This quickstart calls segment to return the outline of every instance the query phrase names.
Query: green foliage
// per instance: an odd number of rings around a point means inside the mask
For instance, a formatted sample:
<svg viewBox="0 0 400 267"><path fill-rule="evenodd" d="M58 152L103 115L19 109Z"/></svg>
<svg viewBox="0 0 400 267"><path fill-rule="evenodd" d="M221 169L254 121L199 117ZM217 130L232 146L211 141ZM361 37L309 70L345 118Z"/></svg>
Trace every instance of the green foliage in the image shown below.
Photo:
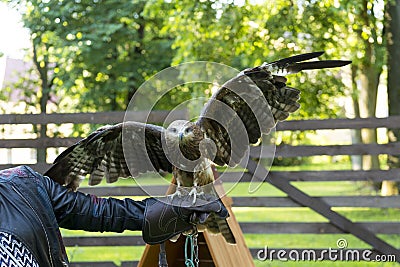
<svg viewBox="0 0 400 267"><path fill-rule="evenodd" d="M175 1L171 3L172 8L165 9L165 2L161 0L148 7L147 11L151 17L156 17L161 8L156 5L163 6L163 13L167 12L163 31L173 33L177 36L172 45L176 52L173 63L178 63L196 60L205 60L223 63L241 69L298 53L321 50L327 51L328 57L340 57L339 46L344 44L345 40L346 21L345 10L334 7L333 1L325 1L325 4L305 1L294 5L289 1L268 1L258 4L245 3L241 6L235 2L203 1ZM344 95L345 88L337 71L315 71L308 75L303 73L297 76L291 76L289 80L290 84L302 90L302 110L294 117L301 118L321 118L343 116L342 108L336 105L334 99ZM303 18L309 18L306 24Z"/></svg>
<svg viewBox="0 0 400 267"><path fill-rule="evenodd" d="M36 0L32 1L14 1L15 4L24 5L26 10L23 17L24 25L30 29L34 47L36 47L38 55L37 60L38 66L47 67L46 70L51 73L51 94L57 94L63 97L59 105L61 111L78 109L84 111L125 110L130 97L145 79L160 70L170 65L172 56L171 43L171 36L159 34L159 18L148 19L142 15L146 2L142 1L127 2L115 1L50 1Z"/></svg>
<svg viewBox="0 0 400 267"><path fill-rule="evenodd" d="M175 64L197 60L218 62L241 69L295 54L320 50L326 51L326 58L350 56L357 47L354 27L358 27L354 20L362 14L362 0L353 5L348 1L268 1L167 1L163 0L141 1L93 0L61 1L34 0L30 1L14 0L13 4L25 11L23 19L26 27L30 29L33 43L37 49L37 64L47 70L50 94L57 102L58 111L100 111L125 109L130 98L144 81L162 69ZM291 118L321 118L343 116L342 108L334 100L345 94L345 87L337 70L327 71L315 71L299 75L291 75L289 84L302 90L302 109ZM206 86L191 86L189 94L187 85L175 89L158 103L157 108L169 109L191 97L205 94ZM156 90L143 96L143 103L150 101L158 94ZM368 32L368 27L361 32Z"/></svg>

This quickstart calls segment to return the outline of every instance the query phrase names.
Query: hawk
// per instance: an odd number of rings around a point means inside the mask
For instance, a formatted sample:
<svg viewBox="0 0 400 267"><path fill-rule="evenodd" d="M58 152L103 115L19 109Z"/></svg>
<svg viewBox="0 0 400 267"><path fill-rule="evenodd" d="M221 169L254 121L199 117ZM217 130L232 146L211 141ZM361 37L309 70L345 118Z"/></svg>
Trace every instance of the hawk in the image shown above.
<svg viewBox="0 0 400 267"><path fill-rule="evenodd" d="M339 67L349 64L351 61L331 60L301 62L320 56L324 52L313 52L283 59L244 70L235 77L223 84L211 97L205 105L197 121L188 121L180 120L172 122L167 128L150 124L128 121L115 125L101 127L82 140L68 148L59 155L45 175L73 190L77 189L82 179L89 175L89 185L99 184L104 177L109 184L123 177L134 177L147 172L169 172L173 174L172 184L176 184L176 190L172 197L178 197L183 194L188 194L194 198L199 197L205 192L214 192L213 186L214 176L211 168L212 164L223 166L236 166L243 158L251 144L256 144L263 134L269 133L276 123L285 119L299 108L300 90L286 86L285 75L299 72L303 70ZM225 219L210 216L204 225L211 233L222 233L227 243L235 243L235 239Z"/></svg>

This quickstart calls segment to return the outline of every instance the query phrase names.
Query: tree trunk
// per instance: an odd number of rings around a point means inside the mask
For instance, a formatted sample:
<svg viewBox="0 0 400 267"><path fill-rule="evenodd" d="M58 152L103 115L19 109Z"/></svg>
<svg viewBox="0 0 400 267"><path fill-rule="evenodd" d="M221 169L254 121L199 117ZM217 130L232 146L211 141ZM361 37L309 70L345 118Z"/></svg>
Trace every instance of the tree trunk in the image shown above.
<svg viewBox="0 0 400 267"><path fill-rule="evenodd" d="M47 88L47 83L46 85L42 85L41 92L42 96L40 98L40 113L47 113L47 104L49 97L49 88ZM47 149L45 148L38 148L37 151L37 163L46 163L47 155ZM43 138L47 137L47 124L43 124L39 125L39 138Z"/></svg>
<svg viewBox="0 0 400 267"><path fill-rule="evenodd" d="M360 78L361 84L361 89L359 102L360 108L360 113L361 117L375 117L376 106L377 98L377 92L379 81L380 74L382 69L377 69L373 65L369 66L364 66L364 68ZM363 170L380 169L379 160L377 155L367 155L363 157ZM377 134L376 129L363 129L361 133L362 133L362 137L363 143L377 143Z"/></svg>
<svg viewBox="0 0 400 267"><path fill-rule="evenodd" d="M46 114L47 112L47 105L49 98L52 83L49 79L48 68L48 61L46 56L44 60L45 65L41 65L38 58L38 49L41 44L36 44L34 40L32 43L33 53L33 60L36 67L38 71L41 82L41 87L39 88L37 93L39 101L39 112ZM46 163L47 153L47 148L37 148L37 163ZM39 128L37 133L39 138L45 138L47 135L47 124L41 124L37 126ZM44 44L44 48L47 52L48 47Z"/></svg>
<svg viewBox="0 0 400 267"><path fill-rule="evenodd" d="M361 89L359 97L359 105L361 117L375 117L379 79L382 71L384 60L384 48L381 41L377 40L380 33L376 18L373 14L373 5L372 8L369 0L362 0L362 10L360 14L361 24L370 26L371 34L369 39L364 38L362 30L358 31L359 37L362 42L364 42L365 48L365 54L361 62L359 80L360 78ZM363 156L363 170L377 169L380 168L378 156ZM363 143L377 143L377 134L376 129L362 129L362 135ZM373 42L369 41L372 37Z"/></svg>
<svg viewBox="0 0 400 267"><path fill-rule="evenodd" d="M357 74L357 66L354 64L352 64L351 67L352 90L352 94L351 94L353 105L354 118L360 118L359 96L359 92L356 80ZM364 141L362 141L361 129L355 129L351 130L351 136L352 144L360 144ZM362 156L358 155L351 156L352 169L355 170L362 170L363 166L362 165Z"/></svg>
<svg viewBox="0 0 400 267"><path fill-rule="evenodd" d="M400 76L398 73L400 66L400 0L388 1L386 8L386 12L385 17L386 21L387 37L388 63L387 61L388 73L387 82L389 105L389 116L400 115L400 106L398 102L400 98ZM398 189L396 183L392 181L385 181L382 185L382 194L389 195L398 194ZM396 142L400 141L400 129L396 128L394 129L388 129L388 136L389 142ZM388 155L388 164L390 168L400 168L400 155Z"/></svg>

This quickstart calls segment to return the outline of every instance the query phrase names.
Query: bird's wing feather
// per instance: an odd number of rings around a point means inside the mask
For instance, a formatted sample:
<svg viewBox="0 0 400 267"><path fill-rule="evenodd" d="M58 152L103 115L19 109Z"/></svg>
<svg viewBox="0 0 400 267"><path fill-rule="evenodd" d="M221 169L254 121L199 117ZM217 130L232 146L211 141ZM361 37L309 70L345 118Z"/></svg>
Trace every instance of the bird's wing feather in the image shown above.
<svg viewBox="0 0 400 267"><path fill-rule="evenodd" d="M114 182L121 177L135 177L142 173L153 171L157 172L162 171L171 172L173 168L163 152L161 140L164 128L154 125L135 122L126 122L110 126L104 126L89 135L89 136L63 151L56 159L51 167L45 174L45 175L75 191L79 186L81 180L89 174L89 184L94 185L100 183L104 177L110 183ZM124 160L127 156L128 161Z"/></svg>
<svg viewBox="0 0 400 267"><path fill-rule="evenodd" d="M275 65L279 67L280 68L282 68L288 65L289 64L295 63L308 60L319 57L320 56L325 53L323 51L320 51L316 52L306 53L289 57L275 61L268 63L265 64L268 65Z"/></svg>
<svg viewBox="0 0 400 267"><path fill-rule="evenodd" d="M216 155L213 162L219 165L223 165L227 164L233 166L239 162L248 146L245 140L246 138L252 143L256 143L261 135L261 131L256 119L259 118L266 122L267 127L271 128L276 124L268 117L269 113L258 108L265 106L265 99L255 83L251 82L247 76L241 75L227 82L216 92L206 104L197 122L207 137L214 141L216 148ZM240 88L244 88L241 92Z"/></svg>
<svg viewBox="0 0 400 267"><path fill-rule="evenodd" d="M236 77L223 84L206 104L197 122L205 134L216 143L217 151L213 162L219 165L225 165L234 166L239 163L248 148L248 144L256 144L263 133L268 133L275 125L279 121L285 120L290 114L298 109L301 105L297 102L300 97L300 90L286 86L286 79L283 75L298 72L302 70L340 67L349 64L350 61L331 60L304 62L299 61L308 60L320 56L324 52L315 52L287 58L270 63L265 63L260 66L244 70ZM273 75L277 72L281 75ZM247 132L245 137L242 133ZM244 142L247 137L248 142Z"/></svg>
<svg viewBox="0 0 400 267"><path fill-rule="evenodd" d="M318 69L339 67L347 65L351 63L351 61L339 60L326 60L318 61L300 62L307 60L318 57L325 52L311 52L313 53L308 53L297 55L272 62L263 64L260 67L268 70L275 73L279 73L282 75L297 73L303 70L309 70Z"/></svg>

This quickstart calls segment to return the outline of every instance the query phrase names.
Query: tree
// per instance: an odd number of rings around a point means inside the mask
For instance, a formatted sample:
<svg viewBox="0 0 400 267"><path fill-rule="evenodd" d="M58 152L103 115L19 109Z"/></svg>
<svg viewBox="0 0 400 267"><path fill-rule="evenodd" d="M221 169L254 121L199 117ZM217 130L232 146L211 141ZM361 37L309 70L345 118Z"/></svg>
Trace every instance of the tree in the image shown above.
<svg viewBox="0 0 400 267"><path fill-rule="evenodd" d="M352 27L355 33L357 34L359 42L362 46L363 56L355 63L358 67L358 71L361 87L359 94L360 117L375 117L376 109L378 85L385 61L385 47L383 29L383 10L379 10L375 1L364 0L358 5L354 5L354 12L358 17L361 22L361 27L355 22ZM363 169L379 169L380 167L378 156L364 156ZM364 143L377 143L377 134L376 130L364 129L362 135Z"/></svg>
<svg viewBox="0 0 400 267"><path fill-rule="evenodd" d="M54 63L57 62L55 80L60 92L75 100L58 104L65 109L73 103L77 103L76 108L83 111L120 110L126 108L126 103L139 85L148 77L171 64L196 60L205 60L224 63L240 69L294 54L314 50L327 50L328 56L340 55L335 48L343 34L337 25L343 25L341 19L345 10L336 10L331 1L324 1L325 5L307 2L295 4L290 1L275 1L256 4L246 2L242 4L228 1L146 1L123 2L114 0L102 1L83 0L76 2L34 0L26 2L22 0L14 0L13 3L23 4L27 6L24 18L25 25L32 30L32 35L47 32L48 41L55 42L58 54L53 53ZM324 76L323 72L315 72L308 75L314 86L304 91L302 99L303 105L300 116L323 117L335 117L341 109L331 105L333 99L344 93L342 81L331 75ZM293 79L293 87L301 83L303 78ZM307 23L303 23L303 16L315 18Z"/></svg>
<svg viewBox="0 0 400 267"><path fill-rule="evenodd" d="M143 16L144 7L151 4L144 1L123 2L114 0L102 1L95 1L87 0L71 2L34 0L30 1L14 0L13 4L23 10L23 20L26 27L30 29L34 44L48 44L46 49L41 49L52 56L38 56L42 59L50 60L50 64L54 69L54 77L59 95L68 95L69 101L61 101L60 106L67 110L67 104L76 103L70 110L74 108L85 111L118 110L123 110L137 87L149 76L170 65L172 54L171 46L172 38L168 33L160 34L159 27L160 18L148 18ZM70 101L71 98L80 101Z"/></svg>
<svg viewBox="0 0 400 267"><path fill-rule="evenodd" d="M377 106L377 97L378 87L385 62L386 50L384 27L385 20L384 15L384 1L368 0L358 0L356 1L324 1L318 2L320 6L329 2L340 10L346 10L342 27L347 29L344 35L346 42L340 49L344 49L353 61L351 69L352 85L352 91L349 95L353 98L355 117L375 117ZM361 133L355 135L357 140L361 138L363 143L377 143L377 134L376 129L362 129ZM362 168L366 170L375 169L380 169L379 156L363 156Z"/></svg>
<svg viewBox="0 0 400 267"><path fill-rule="evenodd" d="M309 6L303 7L299 4L294 4L290 1L266 1L257 5L246 0L242 5L231 1L190 1L172 1L169 8L163 10L167 12L164 30L172 33L177 36L173 44L176 52L173 63L177 63L198 60L205 60L223 63L239 69L245 68L260 64L264 61L271 61L298 53L320 50L326 50L329 57L340 55L338 47L341 39L342 30L338 31L335 20L342 25L340 21L345 11L335 9L332 4L327 7L318 8L307 2ZM301 98L302 108L294 117L304 117L323 118L340 116L340 107L333 105L334 99L344 94L345 88L339 76L330 75L336 70L330 70L309 73L290 77L291 85L303 89ZM148 12L153 17L157 16L160 9L154 4ZM309 17L311 12L315 18L313 21L305 23L303 17ZM302 84L308 78L313 86L305 88ZM323 36L325 32L330 32L332 37ZM162 5L165 1L159 0L157 4Z"/></svg>
<svg viewBox="0 0 400 267"><path fill-rule="evenodd" d="M157 26L160 19L148 19L142 16L146 2L96 1L80 1L71 2L34 0L30 1L16 0L7 2L22 11L24 25L30 30L32 43L31 59L34 64L38 79L33 82L39 87L32 89L24 88L25 100L32 100L32 105L37 106L37 113L48 113L48 103L56 101L56 111L86 111L123 110L138 86L149 76L161 69L169 66L172 58L171 45L171 39L168 34L160 35ZM45 137L48 133L47 125L39 125L35 127L38 136ZM46 150L39 148L37 156L38 162L46 162ZM76 131L81 132L81 126L75 126Z"/></svg>
<svg viewBox="0 0 400 267"><path fill-rule="evenodd" d="M303 22L299 21L294 24L309 30L307 33L315 38L316 43L321 43L325 49L336 51L348 56L352 61L351 73L352 81L352 91L348 95L352 97L354 105L355 117L375 117L377 98L377 92L380 79L385 61L385 54L386 52L384 30L384 15L383 2L372 0L342 1L335 1L325 0L323 1L305 1L303 7ZM363 156L363 169L376 169L380 168L379 160L378 156ZM362 130L362 141L365 143L377 143L377 135L376 130L368 129Z"/></svg>
<svg viewBox="0 0 400 267"><path fill-rule="evenodd" d="M24 17L24 24L30 26L31 34L31 41L32 45L31 56L35 68L29 71L36 73L30 77L38 77L38 80L27 80L25 75L16 85L23 89L22 94L23 99L27 102L27 105L35 106L38 113L48 113L48 103L50 99L52 91L55 91L56 72L58 65L54 59L59 55L58 53L60 49L56 49L59 45L58 39L54 37L54 33L50 30L52 29L44 30L43 25L37 23L40 17L40 21L46 21L35 10L29 9L28 5L27 12ZM47 136L47 125L34 125L34 130L39 137L43 138ZM46 149L38 148L37 151L37 160L40 164L46 162Z"/></svg>

